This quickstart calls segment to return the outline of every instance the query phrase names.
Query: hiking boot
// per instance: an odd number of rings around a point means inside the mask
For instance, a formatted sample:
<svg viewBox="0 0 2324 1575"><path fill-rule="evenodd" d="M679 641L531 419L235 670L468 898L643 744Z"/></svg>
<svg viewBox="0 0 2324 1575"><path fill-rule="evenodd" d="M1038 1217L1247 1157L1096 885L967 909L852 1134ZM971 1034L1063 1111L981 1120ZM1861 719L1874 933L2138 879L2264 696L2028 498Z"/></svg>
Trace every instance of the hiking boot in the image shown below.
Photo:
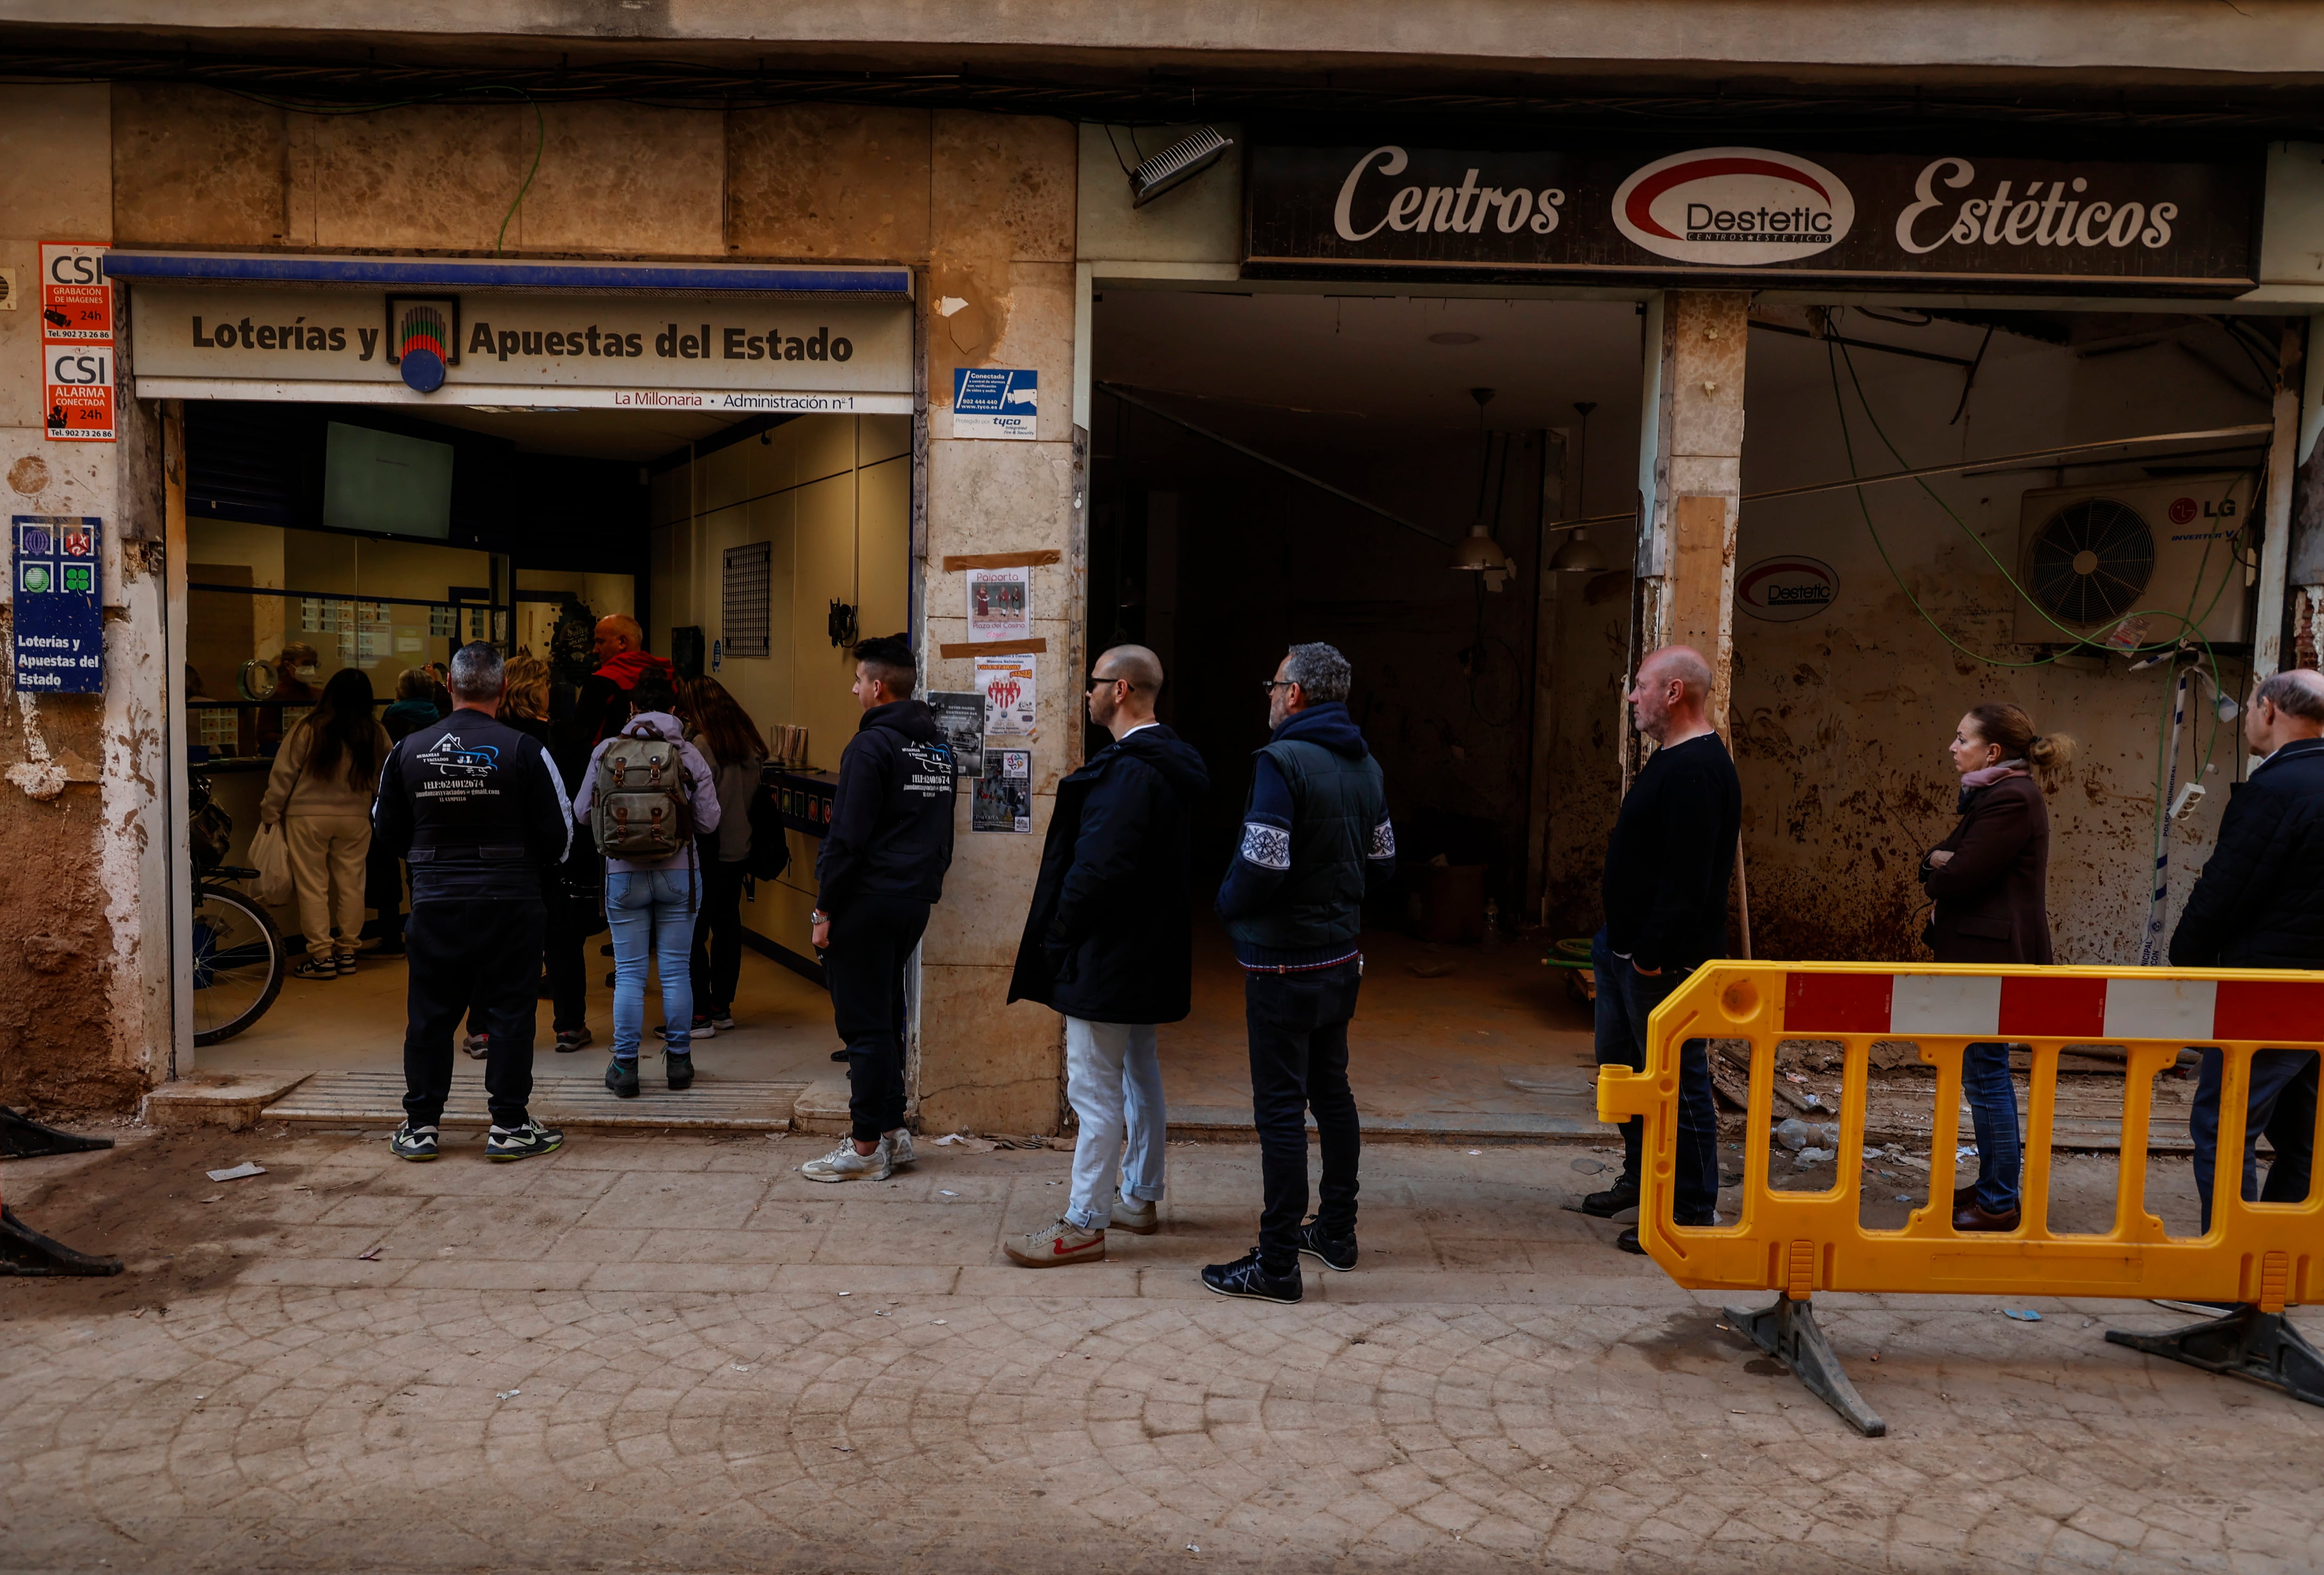
<svg viewBox="0 0 2324 1575"><path fill-rule="evenodd" d="M564 1053L575 1052L593 1043L593 1036L586 1027L557 1031L554 1046L556 1052Z"/></svg>
<svg viewBox="0 0 2324 1575"><path fill-rule="evenodd" d="M1155 1201L1138 1199L1117 1193L1111 1207L1109 1223L1113 1227L1139 1235L1151 1235L1158 1232L1158 1205Z"/></svg>
<svg viewBox="0 0 2324 1575"><path fill-rule="evenodd" d="M319 960L309 958L294 965L290 971L290 977L304 980L337 980L341 974L336 962L328 959Z"/></svg>
<svg viewBox="0 0 2324 1575"><path fill-rule="evenodd" d="M439 1156L438 1129L435 1125L414 1126L407 1118L390 1138L391 1152L400 1158L418 1162L434 1160Z"/></svg>
<svg viewBox="0 0 2324 1575"><path fill-rule="evenodd" d="M529 1119L515 1128L505 1128L496 1124L491 1127L487 1135L486 1159L493 1161L512 1161L546 1154L561 1147L562 1132L545 1127L536 1120Z"/></svg>
<svg viewBox="0 0 2324 1575"><path fill-rule="evenodd" d="M1005 1254L1019 1265L1032 1267L1047 1267L1084 1262L1103 1262L1105 1255L1105 1238L1103 1229L1083 1229L1062 1218L1047 1226L1003 1243Z"/></svg>
<svg viewBox="0 0 2324 1575"><path fill-rule="evenodd" d="M912 1165L916 1158L911 1134L908 1128L899 1128L882 1136L890 1149L891 1168L900 1169Z"/></svg>
<svg viewBox="0 0 2324 1575"><path fill-rule="evenodd" d="M2015 1207L1999 1214L1990 1211L1972 1201L1954 1214L1953 1228L1958 1232L1979 1232L2004 1233L2015 1231L2020 1227L2021 1211Z"/></svg>
<svg viewBox="0 0 2324 1575"><path fill-rule="evenodd" d="M627 1099L638 1097L640 1091L638 1064L635 1058L611 1058L604 1075L605 1086L619 1098Z"/></svg>
<svg viewBox="0 0 2324 1575"><path fill-rule="evenodd" d="M696 1075L690 1053L679 1050L672 1050L666 1053L664 1059L668 1085L673 1091L690 1088Z"/></svg>
<svg viewBox="0 0 2324 1575"><path fill-rule="evenodd" d="M489 1035L481 1033L468 1036L464 1039L462 1047L466 1055L475 1059L485 1059L489 1050Z"/></svg>
<svg viewBox="0 0 2324 1575"><path fill-rule="evenodd" d="M1609 1219L1628 1210L1637 1207L1639 1202L1639 1186L1635 1177L1624 1174L1609 1189L1586 1194L1580 1204L1581 1211L1596 1218Z"/></svg>
<svg viewBox="0 0 2324 1575"><path fill-rule="evenodd" d="M1304 1256L1314 1257L1325 1267L1335 1272L1350 1272L1356 1266L1358 1257L1357 1242L1352 1234L1342 1238L1326 1236L1322 1230L1319 1220L1311 1220L1301 1226L1298 1234L1298 1251Z"/></svg>
<svg viewBox="0 0 2324 1575"><path fill-rule="evenodd" d="M893 1172L889 1142L883 1137L872 1155L860 1155L852 1138L844 1138L831 1154L802 1164L799 1173L810 1181L827 1183L886 1180Z"/></svg>
<svg viewBox="0 0 2324 1575"><path fill-rule="evenodd" d="M1296 1266L1286 1275L1277 1276L1266 1272L1256 1250L1229 1264L1207 1266L1201 1272L1201 1280L1207 1289L1221 1295L1291 1304L1298 1303L1304 1297L1304 1283Z"/></svg>

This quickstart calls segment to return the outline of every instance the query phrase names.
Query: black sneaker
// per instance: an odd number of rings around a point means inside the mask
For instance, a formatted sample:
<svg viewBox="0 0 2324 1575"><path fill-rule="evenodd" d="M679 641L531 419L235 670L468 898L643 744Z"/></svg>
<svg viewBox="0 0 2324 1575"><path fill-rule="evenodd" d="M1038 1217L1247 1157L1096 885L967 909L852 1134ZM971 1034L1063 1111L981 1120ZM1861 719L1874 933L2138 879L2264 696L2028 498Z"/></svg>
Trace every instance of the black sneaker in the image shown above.
<svg viewBox="0 0 2324 1575"><path fill-rule="evenodd" d="M1262 1266L1256 1250L1229 1264L1207 1266L1201 1272L1201 1280L1207 1289L1221 1295L1291 1304L1301 1303L1305 1285L1296 1269L1286 1276L1271 1276Z"/></svg>
<svg viewBox="0 0 2324 1575"><path fill-rule="evenodd" d="M1300 1227L1298 1234L1298 1250L1300 1254L1315 1258L1325 1267L1335 1272L1350 1272L1357 1266L1358 1248L1353 1235L1344 1238L1329 1238L1321 1232L1319 1220L1311 1220Z"/></svg>
<svg viewBox="0 0 2324 1575"><path fill-rule="evenodd" d="M627 1099L638 1097L640 1092L638 1064L634 1058L625 1060L618 1057L610 1060L604 1076L605 1086L618 1097Z"/></svg>
<svg viewBox="0 0 2324 1575"><path fill-rule="evenodd" d="M711 1027L719 1031L733 1031L737 1025L729 1009L718 1009L711 1013Z"/></svg>
<svg viewBox="0 0 2324 1575"><path fill-rule="evenodd" d="M432 1125L415 1127L407 1118L392 1136L390 1141L391 1151L398 1157L417 1162L434 1160L439 1156L438 1128Z"/></svg>
<svg viewBox="0 0 2324 1575"><path fill-rule="evenodd" d="M1609 1219L1639 1204L1639 1187L1634 1178L1624 1174L1609 1189L1586 1194L1580 1204L1581 1211L1594 1217Z"/></svg>
<svg viewBox="0 0 2324 1575"><path fill-rule="evenodd" d="M689 1088L694 1079L694 1064L689 1052L671 1050L666 1053L664 1058L669 1087L675 1091Z"/></svg>
<svg viewBox="0 0 2324 1575"><path fill-rule="evenodd" d="M586 1027L557 1031L555 1037L554 1049L559 1053L576 1052L593 1042L593 1036Z"/></svg>
<svg viewBox="0 0 2324 1575"><path fill-rule="evenodd" d="M512 1161L547 1154L561 1147L562 1133L529 1119L521 1125L511 1130L494 1124L488 1131L485 1157L492 1161Z"/></svg>
<svg viewBox="0 0 2324 1575"><path fill-rule="evenodd" d="M710 1018L697 1015L692 1018L689 1032L689 1039L704 1039L715 1037L715 1029ZM653 1030L657 1036L666 1041L672 1036L669 1024L658 1025Z"/></svg>
<svg viewBox="0 0 2324 1575"><path fill-rule="evenodd" d="M302 961L290 970L290 977L304 980L337 980L341 975L336 962L328 960L318 961L310 958Z"/></svg>

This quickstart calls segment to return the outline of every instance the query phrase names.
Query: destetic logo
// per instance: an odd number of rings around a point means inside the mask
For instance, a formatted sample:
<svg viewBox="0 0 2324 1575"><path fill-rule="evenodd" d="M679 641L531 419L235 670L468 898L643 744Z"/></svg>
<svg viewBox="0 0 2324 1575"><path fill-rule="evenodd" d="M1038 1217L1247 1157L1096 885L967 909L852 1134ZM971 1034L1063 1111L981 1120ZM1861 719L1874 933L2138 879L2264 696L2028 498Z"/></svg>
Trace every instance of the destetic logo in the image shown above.
<svg viewBox="0 0 2324 1575"><path fill-rule="evenodd" d="M1829 170L1794 155L1762 149L1734 147L1698 150L1657 160L1631 174L1615 192L1614 222L1628 240L1657 255L1686 262L1748 266L1794 261L1827 249L1848 234L1855 215L1853 196Z"/></svg>

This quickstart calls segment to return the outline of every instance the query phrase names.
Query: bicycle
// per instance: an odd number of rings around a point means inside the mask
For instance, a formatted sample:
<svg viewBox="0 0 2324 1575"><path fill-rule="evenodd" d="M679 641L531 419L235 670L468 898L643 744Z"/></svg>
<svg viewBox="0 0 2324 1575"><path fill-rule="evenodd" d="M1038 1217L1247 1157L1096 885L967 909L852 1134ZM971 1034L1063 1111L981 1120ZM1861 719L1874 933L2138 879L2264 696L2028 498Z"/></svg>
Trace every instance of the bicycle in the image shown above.
<svg viewBox="0 0 2324 1575"><path fill-rule="evenodd" d="M290 966L287 948L281 932L264 907L231 882L256 880L257 870L222 862L232 831L232 818L214 802L206 772L195 771L189 777L189 845L195 881L192 896L192 965L194 1036L197 1047L218 1044L245 1030L272 1008Z"/></svg>

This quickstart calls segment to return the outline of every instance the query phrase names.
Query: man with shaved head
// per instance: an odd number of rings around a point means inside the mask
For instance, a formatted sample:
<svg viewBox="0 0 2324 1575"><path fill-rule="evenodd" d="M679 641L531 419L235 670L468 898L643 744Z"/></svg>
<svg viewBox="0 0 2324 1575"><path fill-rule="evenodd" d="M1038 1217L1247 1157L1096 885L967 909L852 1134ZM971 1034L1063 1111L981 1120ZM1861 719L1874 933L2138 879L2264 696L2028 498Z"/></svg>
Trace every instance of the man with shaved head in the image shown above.
<svg viewBox="0 0 2324 1575"><path fill-rule="evenodd" d="M1048 1004L1065 1017L1067 1093L1080 1123L1071 1190L1061 1218L1004 1245L1012 1261L1036 1268L1103 1260L1108 1223L1139 1235L1156 1231L1164 1184L1165 1116L1155 1026L1185 1018L1191 1006L1190 843L1192 816L1209 786L1201 756L1154 716L1164 673L1154 651L1126 644L1102 652L1093 665L1086 714L1116 741L1060 782L1009 998Z"/></svg>
<svg viewBox="0 0 2324 1575"><path fill-rule="evenodd" d="M1734 763L1706 714L1712 676L1705 659L1687 646L1669 646L1652 651L1641 663L1628 698L1637 730L1656 746L1624 797L1602 874L1604 924L1593 940L1597 1061L1644 1070L1649 1016L1696 966L1726 952L1727 895L1739 834L1741 790ZM1691 1039L1681 1047L1674 1220L1692 1227L1716 1222L1717 1130L1705 1039ZM1638 1205L1644 1121L1636 1118L1623 1123L1624 1171L1609 1188L1585 1196L1582 1211L1609 1219ZM1636 1226L1622 1230L1616 1244L1630 1253L1643 1252Z"/></svg>
<svg viewBox="0 0 2324 1575"><path fill-rule="evenodd" d="M2243 722L2254 751L2266 758L2231 793L2213 852L2187 900L2171 942L2170 962L2174 965L2324 970L2324 674L2297 668L2270 677L2259 685ZM2261 1049L2253 1055L2241 1161L2241 1198L2273 1202L2304 1202L2310 1188L2319 1093L2319 1056L2313 1050ZM2208 1232L2213 1210L2224 1057L2217 1048L2205 1048L2190 1120L2203 1226ZM2275 1152L2264 1188L2259 1184L2255 1145L2264 1131Z"/></svg>

